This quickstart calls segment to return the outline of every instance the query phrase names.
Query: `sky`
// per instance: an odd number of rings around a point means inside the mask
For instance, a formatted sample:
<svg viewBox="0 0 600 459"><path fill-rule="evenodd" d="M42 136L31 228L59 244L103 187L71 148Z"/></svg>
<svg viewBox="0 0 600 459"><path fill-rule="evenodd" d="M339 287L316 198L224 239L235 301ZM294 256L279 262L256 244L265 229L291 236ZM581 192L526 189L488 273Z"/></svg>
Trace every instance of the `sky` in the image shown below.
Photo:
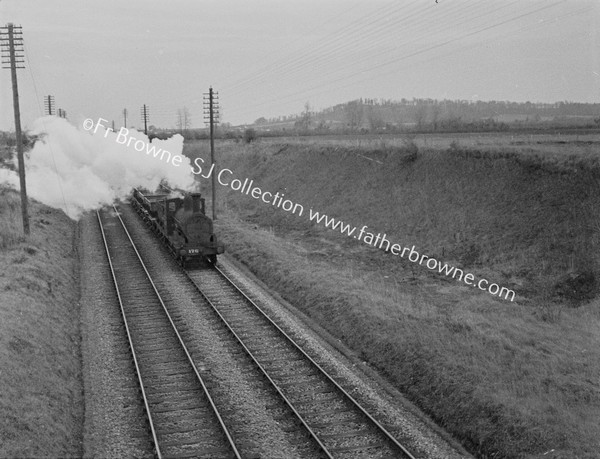
<svg viewBox="0 0 600 459"><path fill-rule="evenodd" d="M0 25L11 23L22 26L25 49L25 68L18 71L22 125L29 129L44 112L43 98L52 94L57 107L66 111L70 122L79 127L85 118L114 120L117 128L123 125L123 108L128 110L127 126L141 127L141 105L147 104L151 124L169 129L176 126L178 109L189 108L192 127L204 127L203 96L211 85L218 94L222 121L238 125L258 119L300 113L307 102L314 111L359 98L408 99L417 98L551 102L561 101L600 102L600 1L591 0L299 0L0 0ZM0 130L14 130L10 70L0 71Z"/></svg>

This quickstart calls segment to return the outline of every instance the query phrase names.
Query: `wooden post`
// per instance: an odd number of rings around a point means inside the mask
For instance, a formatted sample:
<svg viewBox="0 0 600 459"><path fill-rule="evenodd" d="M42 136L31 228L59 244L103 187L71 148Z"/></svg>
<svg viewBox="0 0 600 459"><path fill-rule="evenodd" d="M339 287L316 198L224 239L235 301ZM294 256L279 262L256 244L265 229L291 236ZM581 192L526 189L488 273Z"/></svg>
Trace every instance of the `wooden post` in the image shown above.
<svg viewBox="0 0 600 459"><path fill-rule="evenodd" d="M210 141L211 161L211 165L215 165L214 144L214 111L213 90L211 86L209 89L209 105L210 127ZM212 218L215 222L217 218L216 213L216 173L212 173Z"/></svg>
<svg viewBox="0 0 600 459"><path fill-rule="evenodd" d="M30 235L30 229L28 211L28 202L26 189L25 170L22 139L17 78L17 68L25 68L17 64L22 64L25 62L16 58L23 58L22 54L17 55L15 44L22 45L22 37L19 36L21 27L16 27L17 31L15 33L15 28L11 22L6 27L8 31L8 40L13 96L13 101L15 124L16 144L17 150L20 187L21 203L23 230L26 235ZM21 48L17 51L21 52Z"/></svg>

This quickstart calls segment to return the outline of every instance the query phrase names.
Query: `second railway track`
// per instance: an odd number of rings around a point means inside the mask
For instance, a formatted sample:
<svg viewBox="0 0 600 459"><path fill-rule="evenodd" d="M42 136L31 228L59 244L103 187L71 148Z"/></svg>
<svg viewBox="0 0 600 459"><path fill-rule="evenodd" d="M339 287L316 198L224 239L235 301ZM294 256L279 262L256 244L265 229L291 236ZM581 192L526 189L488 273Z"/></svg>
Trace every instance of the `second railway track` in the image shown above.
<svg viewBox="0 0 600 459"><path fill-rule="evenodd" d="M340 385L255 303L247 296L217 266L209 270L187 272L190 279L243 347L248 355L269 381L320 448L324 456L330 458L355 457L415 458L407 448Z"/></svg>

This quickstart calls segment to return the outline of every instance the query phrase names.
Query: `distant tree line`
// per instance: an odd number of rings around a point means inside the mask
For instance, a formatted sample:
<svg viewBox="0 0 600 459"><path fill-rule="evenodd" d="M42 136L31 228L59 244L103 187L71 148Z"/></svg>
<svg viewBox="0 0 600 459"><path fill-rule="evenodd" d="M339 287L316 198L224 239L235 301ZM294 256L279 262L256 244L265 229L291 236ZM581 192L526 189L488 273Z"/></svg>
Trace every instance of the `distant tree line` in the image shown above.
<svg viewBox="0 0 600 459"><path fill-rule="evenodd" d="M346 132L376 133L383 132L434 132L499 131L517 128L572 127L600 127L600 104L588 104L565 101L546 103L495 101L442 100L430 99L402 99L398 101L387 99L360 98L316 112L310 110L310 103L306 103L301 114L269 118L261 117L255 121L254 126L262 135L291 134L320 134Z"/></svg>

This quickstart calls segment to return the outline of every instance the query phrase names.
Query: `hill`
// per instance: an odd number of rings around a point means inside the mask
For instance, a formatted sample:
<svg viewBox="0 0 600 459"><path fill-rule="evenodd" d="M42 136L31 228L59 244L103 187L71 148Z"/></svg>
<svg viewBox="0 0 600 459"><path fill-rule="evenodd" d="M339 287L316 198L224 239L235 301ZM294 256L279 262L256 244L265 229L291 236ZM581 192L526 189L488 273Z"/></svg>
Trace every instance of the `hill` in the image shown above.
<svg viewBox="0 0 600 459"><path fill-rule="evenodd" d="M318 132L396 132L414 130L421 132L502 131L510 128L543 127L600 127L600 104L586 104L570 102L543 103L496 101L480 101L417 99L396 101L387 99L361 98L313 112L307 102L303 112L297 115L283 116L267 119L263 117L256 120L252 126L263 131L287 131L294 130Z"/></svg>

